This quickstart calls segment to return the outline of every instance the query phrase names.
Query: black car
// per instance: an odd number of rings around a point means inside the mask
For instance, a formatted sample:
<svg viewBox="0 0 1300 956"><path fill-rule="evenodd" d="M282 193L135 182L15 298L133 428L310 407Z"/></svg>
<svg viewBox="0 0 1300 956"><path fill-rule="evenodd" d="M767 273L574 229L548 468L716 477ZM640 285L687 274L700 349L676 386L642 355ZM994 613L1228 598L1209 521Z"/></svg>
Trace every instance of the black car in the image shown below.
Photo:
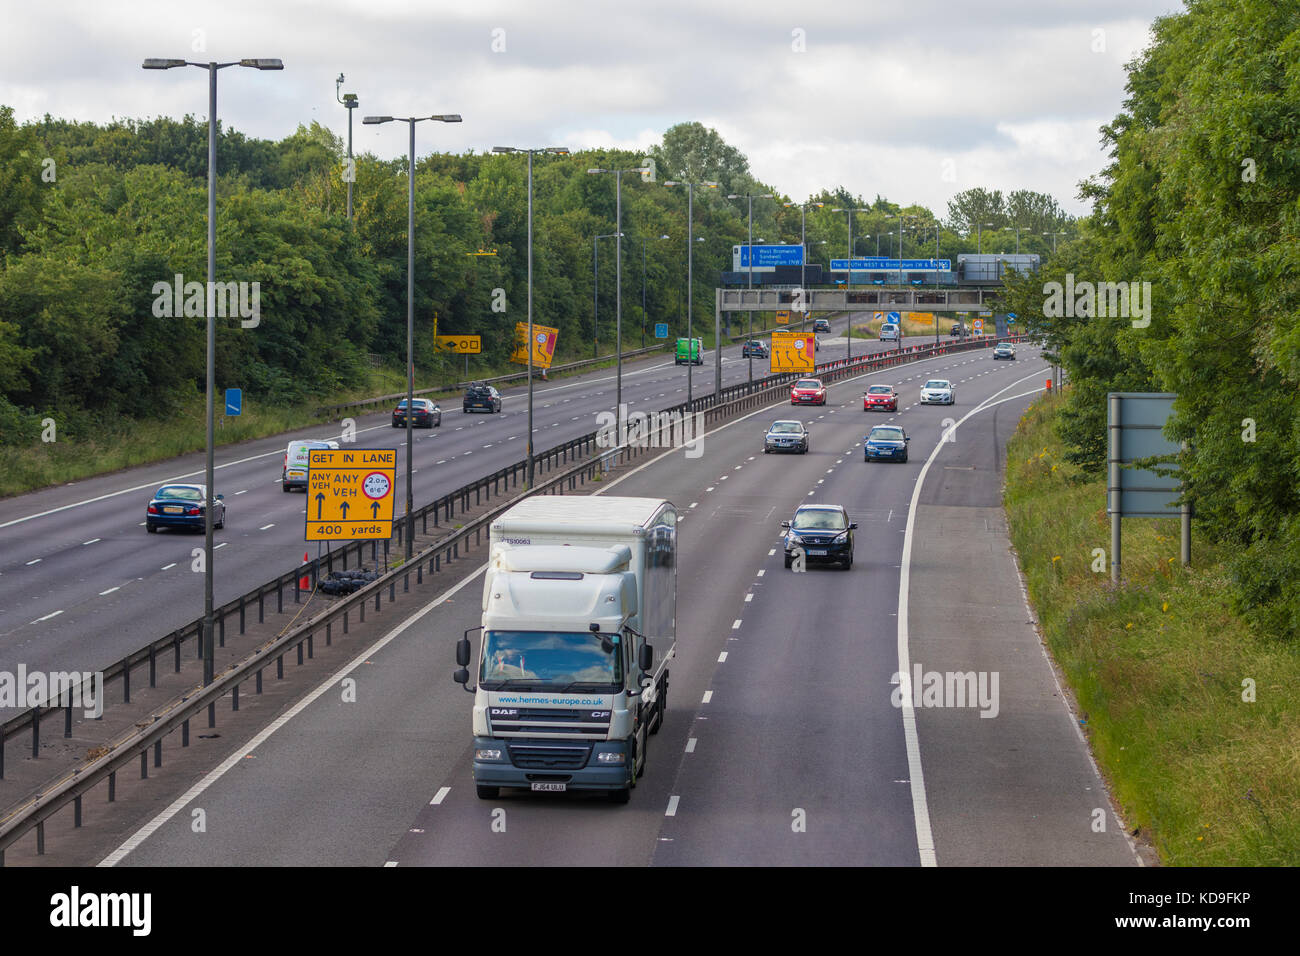
<svg viewBox="0 0 1300 956"><path fill-rule="evenodd" d="M785 530L784 543L784 567L791 568L797 554L801 553L807 563L836 563L848 570L853 562L853 531L858 525L849 521L845 508L839 505L821 504L808 504L798 507L792 520L781 522Z"/></svg>
<svg viewBox="0 0 1300 956"><path fill-rule="evenodd" d="M965 328L960 322L954 323L949 332L950 336L957 337L961 337L965 335Z"/></svg>
<svg viewBox="0 0 1300 956"><path fill-rule="evenodd" d="M441 411L439 406L431 400L418 398L413 400L411 417L413 426L431 428L441 426ZM392 412L392 428L404 427L406 423L406 410L407 402L404 398Z"/></svg>
<svg viewBox="0 0 1300 956"><path fill-rule="evenodd" d="M754 340L749 340L742 347L741 357L765 358L769 357L769 350L766 344L760 341Z"/></svg>
<svg viewBox="0 0 1300 956"><path fill-rule="evenodd" d="M468 388L463 399L463 412L467 413L475 409L485 409L490 413L501 412L502 400L499 393L494 387L481 383L475 383Z"/></svg>

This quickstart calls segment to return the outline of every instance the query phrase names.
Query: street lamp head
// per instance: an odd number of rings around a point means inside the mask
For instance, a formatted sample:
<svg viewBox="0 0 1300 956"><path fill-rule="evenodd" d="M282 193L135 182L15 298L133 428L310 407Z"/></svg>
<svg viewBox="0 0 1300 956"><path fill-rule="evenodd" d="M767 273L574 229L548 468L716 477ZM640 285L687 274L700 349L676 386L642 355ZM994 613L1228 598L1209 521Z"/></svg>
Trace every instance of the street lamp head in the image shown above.
<svg viewBox="0 0 1300 956"><path fill-rule="evenodd" d="M186 61L179 59L153 58L146 58L142 64L142 69L155 70L163 70L186 65Z"/></svg>
<svg viewBox="0 0 1300 956"><path fill-rule="evenodd" d="M586 171L589 175L600 174L607 172L607 170L598 168L590 168Z"/></svg>
<svg viewBox="0 0 1300 956"><path fill-rule="evenodd" d="M565 147L547 147L542 151L556 155L569 155L570 153L569 149Z"/></svg>
<svg viewBox="0 0 1300 956"><path fill-rule="evenodd" d="M392 122L394 118L391 116L367 116L363 118L363 125L374 125Z"/></svg>
<svg viewBox="0 0 1300 956"><path fill-rule="evenodd" d="M343 94L343 103L347 109L354 109L359 106L359 99L357 94L353 93Z"/></svg>
<svg viewBox="0 0 1300 956"><path fill-rule="evenodd" d="M246 58L239 61L239 66L263 70L283 70L284 67L281 59L277 58Z"/></svg>
<svg viewBox="0 0 1300 956"><path fill-rule="evenodd" d="M505 154L514 153L519 151L515 147L501 146L492 147L492 152Z"/></svg>
<svg viewBox="0 0 1300 956"><path fill-rule="evenodd" d="M430 116L429 119L434 121L438 121L446 123L458 123L462 122L462 118L460 114L439 114Z"/></svg>

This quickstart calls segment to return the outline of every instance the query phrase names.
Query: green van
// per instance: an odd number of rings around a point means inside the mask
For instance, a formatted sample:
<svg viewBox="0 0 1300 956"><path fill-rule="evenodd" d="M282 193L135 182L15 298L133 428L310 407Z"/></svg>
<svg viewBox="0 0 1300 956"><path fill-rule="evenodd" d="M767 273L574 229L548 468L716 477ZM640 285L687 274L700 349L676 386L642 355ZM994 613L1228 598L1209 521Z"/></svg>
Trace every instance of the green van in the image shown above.
<svg viewBox="0 0 1300 956"><path fill-rule="evenodd" d="M690 364L703 365L702 348L702 340L698 338L677 338L675 364Z"/></svg>

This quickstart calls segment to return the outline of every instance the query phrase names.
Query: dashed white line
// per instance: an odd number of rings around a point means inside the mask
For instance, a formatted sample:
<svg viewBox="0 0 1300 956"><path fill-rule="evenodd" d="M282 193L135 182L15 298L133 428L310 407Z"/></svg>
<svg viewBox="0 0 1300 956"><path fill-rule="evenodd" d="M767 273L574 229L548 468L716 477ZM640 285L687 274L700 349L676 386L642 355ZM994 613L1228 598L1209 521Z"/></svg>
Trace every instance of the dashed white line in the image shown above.
<svg viewBox="0 0 1300 956"><path fill-rule="evenodd" d="M689 509L693 509L697 507L698 503L699 502L694 502L689 505Z"/></svg>
<svg viewBox="0 0 1300 956"><path fill-rule="evenodd" d="M729 653L725 651L721 651L716 662L723 663L726 661L728 654Z"/></svg>
<svg viewBox="0 0 1300 956"><path fill-rule="evenodd" d="M39 618L31 623L39 623L59 615L63 613L63 610L58 610Z"/></svg>
<svg viewBox="0 0 1300 956"><path fill-rule="evenodd" d="M756 577L762 577L765 573L765 569L761 569L757 571ZM771 553L775 553L774 549Z"/></svg>
<svg viewBox="0 0 1300 956"><path fill-rule="evenodd" d="M430 802L430 805L440 805L450 791L450 787L445 786L440 788Z"/></svg>
<svg viewBox="0 0 1300 956"><path fill-rule="evenodd" d="M104 591L99 592L99 596L104 596L119 590L121 586L115 586Z"/></svg>
<svg viewBox="0 0 1300 956"><path fill-rule="evenodd" d="M167 570L176 566L176 563L172 563L162 567L160 570Z"/></svg>
<svg viewBox="0 0 1300 956"><path fill-rule="evenodd" d="M753 600L753 593L749 593L745 595L744 601L747 603Z"/></svg>
<svg viewBox="0 0 1300 956"><path fill-rule="evenodd" d="M83 546L89 545L100 541L100 538L96 538L83 542Z"/></svg>
<svg viewBox="0 0 1300 956"><path fill-rule="evenodd" d="M710 702L713 694L712 690L708 690L704 692L702 700L702 704L706 704Z"/></svg>
<svg viewBox="0 0 1300 956"><path fill-rule="evenodd" d="M230 542L223 542L214 546L213 550L216 550L226 546Z"/></svg>
<svg viewBox="0 0 1300 956"><path fill-rule="evenodd" d="M239 495L243 494L247 492L247 489L245 489L234 493L236 494L234 495Z"/></svg>
<svg viewBox="0 0 1300 956"><path fill-rule="evenodd" d="M742 623L742 619L737 619L733 622L732 629L734 630L739 629Z"/></svg>
<svg viewBox="0 0 1300 956"><path fill-rule="evenodd" d="M29 566L33 565L42 561L42 558L37 558L30 561L26 562L26 565Z"/></svg>
<svg viewBox="0 0 1300 956"><path fill-rule="evenodd" d="M685 750L686 753L694 753L697 740L698 739L693 737L688 739Z"/></svg>
<svg viewBox="0 0 1300 956"><path fill-rule="evenodd" d="M275 523L270 523L258 529L263 531L267 530L275 526Z"/></svg>
<svg viewBox="0 0 1300 956"><path fill-rule="evenodd" d="M676 815L679 802L679 796L673 794L669 799L666 811L665 812L665 816L672 817Z"/></svg>

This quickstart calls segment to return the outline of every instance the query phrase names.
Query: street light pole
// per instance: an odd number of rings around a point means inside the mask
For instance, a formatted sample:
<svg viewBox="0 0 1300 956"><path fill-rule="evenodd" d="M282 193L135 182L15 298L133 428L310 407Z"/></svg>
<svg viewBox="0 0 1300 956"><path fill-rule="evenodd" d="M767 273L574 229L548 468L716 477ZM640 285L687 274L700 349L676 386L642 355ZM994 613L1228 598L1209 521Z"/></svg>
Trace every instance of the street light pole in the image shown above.
<svg viewBox="0 0 1300 956"><path fill-rule="evenodd" d="M339 90L344 80L344 76L341 72L336 82L336 99L347 108L348 122L348 161L346 169L346 183L347 193L346 218L351 226L353 217L353 182L355 178L355 170L353 162L353 112L359 104L359 99L357 95L352 93L345 94L339 99Z"/></svg>
<svg viewBox="0 0 1300 956"><path fill-rule="evenodd" d="M849 252L847 274L845 303L847 307L850 303L850 294L852 290L852 279L854 252L854 243L852 225L852 216L854 212L870 212L870 208L865 209L845 208L833 208L833 212L847 211L848 217ZM851 308L848 312L848 319L846 335L846 359L851 361L851 341L853 314Z"/></svg>
<svg viewBox="0 0 1300 956"><path fill-rule="evenodd" d="M718 188L719 182L705 181L687 183L680 181L664 181L665 187L688 186L688 279L686 291L688 323L688 358L687 362L688 374L688 411L693 401L693 367L694 363L693 312L693 247L695 241L693 235L693 190L697 184L709 188ZM720 342L715 341L715 349L720 348ZM718 358L720 364L720 354Z"/></svg>
<svg viewBox="0 0 1300 956"><path fill-rule="evenodd" d="M646 250L648 237L642 235L643 259L642 305L641 349L645 349L645 331L647 314L646 295ZM661 234L658 238L662 240L670 238L667 234Z"/></svg>
<svg viewBox="0 0 1300 956"><path fill-rule="evenodd" d="M252 58L228 62L192 62L181 59L147 58L142 63L142 69L162 70L189 65L207 70L209 75L207 266L206 307L206 371L205 394L206 438L205 492L208 500L204 504L205 524L203 650L203 682L206 687L215 679L214 623L213 599L214 579L213 513L215 504L214 449L215 335L215 234L216 204L217 70L235 65L267 71L283 70L282 60L275 58Z"/></svg>
<svg viewBox="0 0 1300 956"><path fill-rule="evenodd" d="M406 441L405 470L406 499L405 532L405 555L408 562L413 556L414 521L413 516L413 425L414 319L414 281L415 123L427 120L454 123L462 122L460 114L438 114L440 115L414 117L368 116L363 119L363 125L378 125L390 122L407 122L409 129L408 154L408 211L407 362Z"/></svg>

